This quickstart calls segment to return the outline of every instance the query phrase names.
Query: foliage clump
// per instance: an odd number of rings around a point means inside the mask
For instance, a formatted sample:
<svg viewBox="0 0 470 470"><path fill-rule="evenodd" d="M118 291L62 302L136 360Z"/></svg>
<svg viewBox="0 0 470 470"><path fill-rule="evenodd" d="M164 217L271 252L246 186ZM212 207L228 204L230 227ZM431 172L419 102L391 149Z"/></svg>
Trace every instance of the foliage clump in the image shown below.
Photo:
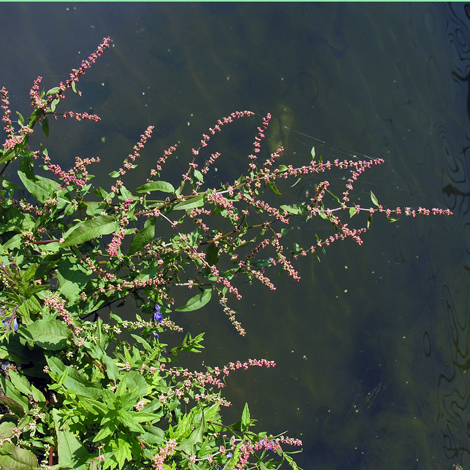
<svg viewBox="0 0 470 470"><path fill-rule="evenodd" d="M241 368L274 366L273 361L251 359L195 372L174 364L180 351L199 352L204 335L187 333L181 345L175 346L160 342L162 332L181 329L170 317L171 311L184 312L202 309L215 295L229 319L241 336L246 333L229 304L229 298L241 299L236 282L255 279L271 289L276 289L265 270L276 265L296 280L300 278L292 263L299 255L316 254L335 241L351 238L360 244L375 212L383 212L391 219L402 214L451 214L440 209L384 209L371 192L372 207L365 208L349 203L353 184L364 171L383 162L379 159L324 162L313 154L309 163L299 168L279 163L282 147L259 163L260 150L271 115L261 120L245 174L216 188L208 185L206 176L221 154L216 151L200 163L212 136L238 119L253 118L254 113L242 110L218 121L192 152L192 159L178 187L160 178L165 162L177 151L174 145L164 152L144 184L131 191L124 185L123 176L137 167L137 161L154 128L149 126L119 169L109 174L114 181L109 190L93 186L89 167L100 162L96 157L76 158L74 167L66 171L53 162L44 144L34 151L27 144L38 125L49 138L49 119L60 117L99 121L98 115L57 111L68 89L78 93L77 81L111 43L108 37L66 82L46 92L40 90L41 76L34 83L29 95L33 111L27 122L18 112L18 130L12 125L7 89L0 90L6 139L0 152L0 284L0 362L0 468L45 469L244 469L276 469L284 462L298 468L285 446L301 446L300 440L250 430L254 423L247 404L238 423L223 424L220 407L231 405L221 395L226 375ZM281 195L276 185L285 180L323 174L335 168L347 172L346 186L340 198L330 192L328 180L318 182L314 195L299 204L279 205L267 200L263 191L270 189L275 200ZM325 221L332 226L333 234L305 249L296 244L289 251L283 241L294 217ZM133 320L117 315L113 307L132 297L137 302ZM362 211L369 217L364 228L351 228L339 215L351 218ZM185 287L198 291L186 304L179 307L174 292ZM17 160L20 185L8 181L6 169ZM37 164L43 169L50 177L38 175ZM124 331L132 341L122 339Z"/></svg>

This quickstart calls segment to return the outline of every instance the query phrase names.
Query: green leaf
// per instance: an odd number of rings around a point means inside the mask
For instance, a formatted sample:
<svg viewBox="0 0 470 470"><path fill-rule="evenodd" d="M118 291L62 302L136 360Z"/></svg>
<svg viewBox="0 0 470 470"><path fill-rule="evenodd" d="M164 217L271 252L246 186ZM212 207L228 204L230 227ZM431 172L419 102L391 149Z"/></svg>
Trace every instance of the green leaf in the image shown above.
<svg viewBox="0 0 470 470"><path fill-rule="evenodd" d="M312 161L315 160L315 147L312 147L311 151Z"/></svg>
<svg viewBox="0 0 470 470"><path fill-rule="evenodd" d="M98 382L91 382L78 371L74 368L65 366L60 359L53 357L46 357L47 363L52 372L57 375L61 375L68 369L68 374L65 379L64 383L65 389L73 390L78 394L95 400L99 400L102 394L102 388Z"/></svg>
<svg viewBox="0 0 470 470"><path fill-rule="evenodd" d="M141 249L152 241L155 235L155 226L157 219L153 218L149 219L145 222L144 229L137 233L131 242L128 254L130 256L142 250Z"/></svg>
<svg viewBox="0 0 470 470"><path fill-rule="evenodd" d="M18 122L22 128L24 125L24 118L17 110L16 113L18 118Z"/></svg>
<svg viewBox="0 0 470 470"><path fill-rule="evenodd" d="M2 396L1 398L0 396L0 404L6 406L10 409L12 413L21 418L25 415L25 411L23 406L17 401L12 398L6 396Z"/></svg>
<svg viewBox="0 0 470 470"><path fill-rule="evenodd" d="M40 122L43 131L47 139L49 136L49 121L47 117L43 119L41 123Z"/></svg>
<svg viewBox="0 0 470 470"><path fill-rule="evenodd" d="M31 451L17 447L7 442L4 442L1 448L0 459L0 468L4 469L31 470L36 470L38 467L38 461L36 456Z"/></svg>
<svg viewBox="0 0 470 470"><path fill-rule="evenodd" d="M351 219L358 211L356 207L352 207L349 209L349 213Z"/></svg>
<svg viewBox="0 0 470 470"><path fill-rule="evenodd" d="M268 183L273 192L277 195L281 195L281 194L277 188L274 182L270 182Z"/></svg>
<svg viewBox="0 0 470 470"><path fill-rule="evenodd" d="M59 104L60 100L60 98L55 98L52 102L50 107L52 112L54 112L56 108L57 104Z"/></svg>
<svg viewBox="0 0 470 470"><path fill-rule="evenodd" d="M44 349L53 351L62 349L66 344L70 331L64 323L55 319L50 320L40 319L26 326L21 326L18 330L24 337L33 341L39 346Z"/></svg>
<svg viewBox="0 0 470 470"><path fill-rule="evenodd" d="M22 242L22 235L21 233L16 235L11 238L5 243L2 245L5 250L7 252L20 247Z"/></svg>
<svg viewBox="0 0 470 470"><path fill-rule="evenodd" d="M210 243L206 251L206 260L210 266L214 265L218 262L220 258L218 254L218 249L215 243Z"/></svg>
<svg viewBox="0 0 470 470"><path fill-rule="evenodd" d="M192 209L198 207L202 207L204 204L204 199L205 193L202 193L197 196L190 198L187 200L178 204L173 208L176 210L187 210Z"/></svg>
<svg viewBox="0 0 470 470"><path fill-rule="evenodd" d="M202 412L202 418L198 426L191 434L189 438L183 439L179 445L177 446L177 450L183 450L188 449L188 453L194 454L194 446L203 442L204 438L204 432L207 428L204 417L204 415Z"/></svg>
<svg viewBox="0 0 470 470"><path fill-rule="evenodd" d="M248 404L246 402L242 413L241 424L241 428L242 432L246 431L250 425L250 414Z"/></svg>
<svg viewBox="0 0 470 470"><path fill-rule="evenodd" d="M372 203L376 206L379 207L379 204L377 199L373 192L371 190L370 195Z"/></svg>
<svg viewBox="0 0 470 470"><path fill-rule="evenodd" d="M15 424L11 422L2 422L0 425L0 438L1 440L12 437L13 432L14 427L15 429Z"/></svg>
<svg viewBox="0 0 470 470"><path fill-rule="evenodd" d="M113 381L115 382L119 375L119 372L117 366L110 356L104 355L102 358L103 363L106 365L106 369L108 377Z"/></svg>
<svg viewBox="0 0 470 470"><path fill-rule="evenodd" d="M300 176L292 186L289 186L292 188L296 186L302 179L302 176Z"/></svg>
<svg viewBox="0 0 470 470"><path fill-rule="evenodd" d="M47 90L46 95L54 95L58 93L60 89L59 87L53 87L55 88L51 88L48 92Z"/></svg>
<svg viewBox="0 0 470 470"><path fill-rule="evenodd" d="M79 265L71 263L70 259L67 259L59 265L57 272L57 276L59 283L59 291L71 302L73 302L79 298L79 294L83 291L88 282L88 276L81 270Z"/></svg>
<svg viewBox="0 0 470 470"><path fill-rule="evenodd" d="M120 470L122 468L126 460L132 461L132 453L129 445L127 441L120 438L116 440L112 441L114 449L114 455L119 465Z"/></svg>
<svg viewBox="0 0 470 470"><path fill-rule="evenodd" d="M155 181L157 182L153 182L147 183L139 187L135 190L138 193L143 193L155 191L158 191L170 193L175 193L175 189L174 188L170 183L163 181Z"/></svg>
<svg viewBox="0 0 470 470"><path fill-rule="evenodd" d="M199 170L195 169L194 169L193 173L194 175L200 182L204 182L204 179L202 174Z"/></svg>
<svg viewBox="0 0 470 470"><path fill-rule="evenodd" d="M18 171L18 174L21 180L25 187L39 202L43 203L50 198L55 199L55 193L59 188L59 184L52 180L38 176L34 176L34 180L30 178L24 173L22 171Z"/></svg>
<svg viewBox="0 0 470 470"><path fill-rule="evenodd" d="M69 432L65 431L57 431L58 454L59 458L59 464L61 468L71 467L77 469L80 463L83 465L91 456L78 438Z"/></svg>
<svg viewBox="0 0 470 470"><path fill-rule="evenodd" d="M31 386L32 390L32 393L34 401L39 402L40 402L42 406L44 406L46 402L46 399L43 393L33 385Z"/></svg>
<svg viewBox="0 0 470 470"><path fill-rule="evenodd" d="M18 373L13 370L9 370L9 376L11 381L18 391L26 395L27 396L31 394L31 387L29 382L27 378L23 375L18 374Z"/></svg>
<svg viewBox="0 0 470 470"><path fill-rule="evenodd" d="M281 205L280 208L281 209L287 212L295 215L299 215L301 213L301 209L296 205L295 204L293 205Z"/></svg>
<svg viewBox="0 0 470 470"><path fill-rule="evenodd" d="M69 233L65 240L61 245L62 248L80 244L98 237L102 235L113 233L118 229L118 223L114 216L99 216L97 217L83 222L76 226L73 231Z"/></svg>
<svg viewBox="0 0 470 470"><path fill-rule="evenodd" d="M127 387L131 390L137 389L139 396L144 396L147 392L147 384L144 378L140 372L136 371L128 371L126 378L127 378L126 383Z"/></svg>
<svg viewBox="0 0 470 470"><path fill-rule="evenodd" d="M204 289L203 292L193 297L188 301L186 305L180 308L175 309L176 311L183 312L194 311L199 309L206 305L210 301L212 294L212 289Z"/></svg>
<svg viewBox="0 0 470 470"><path fill-rule="evenodd" d="M119 409L118 412L117 416L119 421L131 431L134 432L144 432L144 428L138 423L133 419L133 417L132 413L123 409Z"/></svg>

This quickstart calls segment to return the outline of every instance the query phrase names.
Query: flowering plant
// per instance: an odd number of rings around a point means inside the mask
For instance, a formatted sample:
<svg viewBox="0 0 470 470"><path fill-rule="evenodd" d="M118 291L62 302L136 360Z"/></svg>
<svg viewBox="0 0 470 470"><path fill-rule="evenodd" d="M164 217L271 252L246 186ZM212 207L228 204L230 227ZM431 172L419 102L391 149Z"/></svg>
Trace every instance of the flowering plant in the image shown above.
<svg viewBox="0 0 470 470"><path fill-rule="evenodd" d="M37 125L49 137L49 117L99 121L98 115L57 111L69 88L78 94L77 81L110 44L108 37L66 82L46 92L40 90L41 76L34 83L29 96L33 111L27 122L18 112L19 131L12 125L7 89L0 90L6 139L0 152L0 258L0 363L0 468L85 469L129 468L182 469L276 469L284 462L298 468L285 446L301 446L300 440L250 430L254 423L246 404L239 422L229 425L222 422L221 407L230 405L221 395L224 379L232 370L275 366L267 359L239 361L199 372L173 365L180 351L200 352L204 333L194 336L188 332L180 346L161 343L159 333L182 329L170 319L169 313L201 310L215 295L231 323L242 336L246 333L229 304L229 297L242 298L236 283L241 279L255 279L271 289L276 289L265 269L278 266L296 280L300 278L292 262L299 256L316 253L335 241L351 238L360 244L375 212L385 213L391 220L401 215L451 214L443 209L384 209L371 192L372 208L351 204L349 198L355 181L366 170L383 162L379 159L322 161L314 156L301 168L279 163L282 147L259 163L260 147L270 120L269 113L261 122L249 156L246 174L217 188L208 185L207 177L221 153L215 152L201 161L212 137L235 120L254 117L254 113L242 110L218 121L194 148L188 168L177 187L161 178L164 164L177 150L172 145L158 160L145 183L132 191L124 185L123 176L136 168L138 159L154 128L149 126L119 169L109 174L115 181L108 190L92 186L88 168L100 159L76 157L74 167L66 171L54 163L44 145L34 152L27 144ZM309 175L321 175L335 168L347 173L346 187L340 198L330 191L328 180L318 182L315 193L299 204L276 204L283 182ZM284 241L292 219L298 217L329 222L334 233L305 249L295 243L289 251ZM113 307L131 297L135 298L139 312L130 321L116 314ZM350 218L362 212L368 216L366 227L352 228L340 218L341 213ZM174 291L183 287L197 289L197 294L179 307ZM18 176L22 186L8 181L6 170L15 160L19 162ZM40 176L34 167L38 163L50 176Z"/></svg>

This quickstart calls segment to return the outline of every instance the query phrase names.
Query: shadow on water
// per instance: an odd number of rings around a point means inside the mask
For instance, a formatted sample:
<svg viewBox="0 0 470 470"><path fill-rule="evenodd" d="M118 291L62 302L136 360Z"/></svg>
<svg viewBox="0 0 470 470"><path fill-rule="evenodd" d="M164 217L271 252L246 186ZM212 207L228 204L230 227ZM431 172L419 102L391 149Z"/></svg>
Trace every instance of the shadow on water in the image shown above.
<svg viewBox="0 0 470 470"><path fill-rule="evenodd" d="M238 109L252 109L257 117L225 131L211 151L223 151L218 173L211 176L213 183L239 177L262 116L272 111L274 124L264 151L278 142L287 147L282 159L298 164L310 161L312 145L325 154L385 158L385 164L365 175L355 194L361 204L368 206L370 189L387 205L450 207L456 215L451 218L404 219L392 225L376 217L362 247L350 241L334 245L319 259L299 259L300 284L284 276L274 280L278 289L271 293L255 283L240 287L245 298L235 307L249 335L239 339L215 304L196 314L172 317L190 331L207 331L206 351L189 359L199 369L202 360L214 366L249 357L266 357L277 362L277 369L234 374L228 381L227 395L235 405L225 413L236 422L246 400L262 428L303 438L305 447L297 462L305 469L450 469L457 461L465 469L470 467L469 302L470 243L469 200L469 99L470 41L468 5L462 4L174 4L1 4L2 34L10 46L1 49L1 85L9 89L12 107L27 115L27 93L36 75L42 75L45 89L55 86L108 34L115 43L83 79L84 99L69 96L64 104L78 111L91 109L103 119L98 124L63 121L52 124L48 151L65 167L76 156L100 156L103 162L94 172L102 185L111 184L107 174L122 162L148 124L157 126L129 186L142 182L164 149L177 142L180 148L162 176L176 183L191 157L190 150L219 118ZM283 197L292 201L309 195L317 181L306 179L293 188L283 188ZM309 247L320 228L304 223L291 232L292 239ZM333 184L342 186L341 175L332 174ZM178 296L182 304L190 292Z"/></svg>

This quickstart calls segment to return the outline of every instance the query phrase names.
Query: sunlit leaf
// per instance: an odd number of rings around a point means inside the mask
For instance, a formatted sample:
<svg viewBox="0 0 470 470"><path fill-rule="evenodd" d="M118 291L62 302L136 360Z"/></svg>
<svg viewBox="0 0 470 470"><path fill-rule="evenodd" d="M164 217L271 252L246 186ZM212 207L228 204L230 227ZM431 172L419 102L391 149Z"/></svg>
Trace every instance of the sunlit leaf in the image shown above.
<svg viewBox="0 0 470 470"><path fill-rule="evenodd" d="M379 207L379 204L377 199L373 192L371 190L370 195L371 199L373 204L378 207Z"/></svg>
<svg viewBox="0 0 470 470"><path fill-rule="evenodd" d="M43 203L47 200L51 198L55 198L55 192L59 190L59 184L55 181L39 176L35 176L34 180L30 178L22 171L18 171L18 175L25 187L39 202Z"/></svg>
<svg viewBox="0 0 470 470"><path fill-rule="evenodd" d="M60 89L59 87L53 87L55 88L51 88L48 92L47 90L46 95L54 95L58 93Z"/></svg>
<svg viewBox="0 0 470 470"><path fill-rule="evenodd" d="M210 301L212 294L212 289L204 289L203 292L193 297L188 301L186 305L180 308L175 309L176 311L185 312L197 310L203 307Z"/></svg>
<svg viewBox="0 0 470 470"><path fill-rule="evenodd" d="M139 187L135 190L138 193L143 193L155 191L159 191L169 193L175 193L175 191L174 187L170 183L163 181L155 181L157 182L153 182L147 183Z"/></svg>
<svg viewBox="0 0 470 470"><path fill-rule="evenodd" d="M118 229L118 223L114 216L98 216L96 218L83 222L76 226L72 232L68 234L65 240L60 247L65 248L74 245L80 244L98 237L102 235L113 233Z"/></svg>
<svg viewBox="0 0 470 470"><path fill-rule="evenodd" d="M65 345L70 331L65 324L65 323L55 319L51 320L40 319L24 328L20 327L19 332L28 339L32 340L39 346L47 350L61 350Z"/></svg>
<svg viewBox="0 0 470 470"><path fill-rule="evenodd" d="M21 127L25 126L24 125L24 118L17 110L16 113L18 118L18 122Z"/></svg>
<svg viewBox="0 0 470 470"><path fill-rule="evenodd" d="M202 207L204 204L204 199L205 193L201 194L199 194L199 195L182 202L178 204L173 208L176 210L187 210L192 209L198 207Z"/></svg>
<svg viewBox="0 0 470 470"><path fill-rule="evenodd" d="M37 470L38 466L38 461L36 456L29 450L14 446L8 442L4 442L1 447L0 460L0 468L5 469Z"/></svg>

